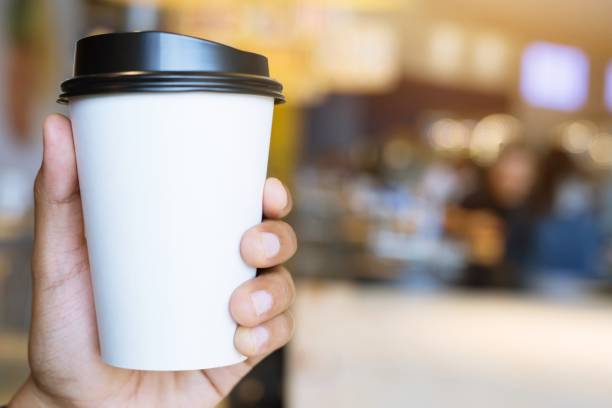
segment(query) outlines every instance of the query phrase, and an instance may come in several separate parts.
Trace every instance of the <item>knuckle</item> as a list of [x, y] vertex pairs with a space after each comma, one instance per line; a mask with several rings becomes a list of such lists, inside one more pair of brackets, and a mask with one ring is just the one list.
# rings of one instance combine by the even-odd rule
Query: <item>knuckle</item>
[[297, 235], [295, 232], [295, 231], [292, 226], [289, 225], [289, 233], [290, 239], [292, 246], [292, 251], [294, 252], [297, 250], [298, 246], [298, 240]]
[[272, 269], [262, 277], [267, 280], [262, 281], [262, 285], [267, 287], [267, 289], [274, 293], [276, 300], [275, 304], [283, 309], [288, 307], [292, 304], [295, 290], [293, 279], [287, 270], [283, 266], [279, 266]]
[[279, 330], [279, 338], [285, 343], [289, 341], [293, 335], [295, 327], [295, 322], [293, 316], [291, 312], [288, 311], [281, 315], [281, 322]]
[[278, 231], [280, 236], [282, 236], [287, 249], [290, 252], [294, 252], [297, 247], [297, 237], [295, 232], [292, 226], [288, 223], [284, 221], [278, 221]]
[[279, 232], [291, 246], [296, 246], [297, 242], [297, 237], [293, 228], [289, 223], [285, 221], [280, 220], [275, 222]]
[[295, 285], [293, 279], [288, 270], [283, 267], [279, 267], [278, 270], [279, 279], [281, 282], [281, 293], [284, 299], [284, 303], [288, 307], [293, 304], [295, 296]]

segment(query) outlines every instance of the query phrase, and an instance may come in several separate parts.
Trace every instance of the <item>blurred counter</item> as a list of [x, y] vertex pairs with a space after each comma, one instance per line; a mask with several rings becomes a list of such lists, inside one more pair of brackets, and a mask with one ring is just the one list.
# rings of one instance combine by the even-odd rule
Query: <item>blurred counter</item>
[[[609, 385], [612, 372], [612, 301], [596, 297], [580, 298], [562, 302], [555, 299], [498, 293], [408, 291], [385, 285], [366, 285], [342, 282], [300, 280], [294, 312], [297, 326], [295, 336], [287, 351], [286, 406], [293, 408], [310, 407], [396, 407], [400, 406], [493, 408], [516, 407], [610, 407], [612, 400], [612, 389]], [[6, 331], [0, 337], [0, 400], [5, 402], [27, 375], [27, 338], [25, 334]]]
[[287, 405], [293, 408], [310, 407], [383, 407], [412, 406], [435, 407], [530, 407], [543, 406], [566, 407], [609, 407], [612, 403], [612, 323], [612, 301], [590, 297], [564, 301], [523, 295], [447, 292], [420, 294], [383, 286], [366, 286], [347, 283], [301, 281], [298, 288], [298, 299], [295, 306], [296, 335], [288, 350]]

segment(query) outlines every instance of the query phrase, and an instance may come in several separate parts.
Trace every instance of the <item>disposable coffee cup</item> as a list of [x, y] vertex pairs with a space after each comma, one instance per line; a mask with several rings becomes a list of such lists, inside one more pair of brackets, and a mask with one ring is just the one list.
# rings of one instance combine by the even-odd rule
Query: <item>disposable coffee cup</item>
[[74, 77], [62, 83], [59, 101], [68, 104], [74, 134], [80, 187], [92, 278], [101, 354], [104, 361], [112, 366], [141, 370], [195, 370], [235, 364], [246, 359], [235, 349], [233, 341], [236, 325], [230, 314], [229, 303], [232, 292], [244, 282], [254, 277], [256, 271], [241, 259], [239, 248], [242, 234], [262, 220], [262, 197], [267, 168], [269, 144], [274, 104], [284, 101], [281, 84], [270, 79], [267, 58], [203, 39], [164, 32], [98, 34], [77, 41]]

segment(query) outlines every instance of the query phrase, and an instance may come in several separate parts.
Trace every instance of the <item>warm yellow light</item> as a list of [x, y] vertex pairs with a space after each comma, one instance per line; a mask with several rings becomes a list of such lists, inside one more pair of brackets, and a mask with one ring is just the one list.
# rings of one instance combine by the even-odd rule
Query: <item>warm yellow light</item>
[[612, 135], [605, 133], [603, 133], [594, 138], [591, 142], [588, 147], [588, 151], [590, 156], [595, 163], [600, 166], [607, 167], [612, 166]]
[[106, 2], [127, 5], [150, 6], [156, 7], [173, 8], [177, 8], [194, 7], [198, 6], [207, 5], [211, 3], [222, 3], [222, 0], [217, 0], [202, 2], [204, 1], [192, 0], [105, 0]]
[[594, 123], [587, 121], [577, 121], [568, 125], [563, 132], [561, 140], [561, 146], [567, 151], [574, 154], [581, 154], [587, 151], [591, 142], [597, 133], [597, 127]]
[[460, 151], [468, 147], [470, 129], [463, 123], [449, 118], [445, 118], [437, 121], [431, 126], [428, 132], [428, 137], [434, 149], [446, 151]]
[[450, 24], [442, 24], [435, 27], [431, 34], [429, 56], [431, 68], [436, 75], [447, 77], [456, 74], [461, 65], [464, 51], [464, 36], [460, 28]]
[[133, 5], [146, 5], [177, 9], [192, 8], [205, 8], [212, 5], [233, 6], [233, 5], [240, 6], [244, 5], [251, 6], [265, 5], [267, 7], [271, 6], [285, 7], [297, 5], [305, 5], [311, 7], [336, 8], [341, 8], [366, 11], [387, 11], [397, 9], [406, 6], [406, 1], [398, 0], [264, 0], [163, 0], [106, 0], [106, 2]]
[[506, 75], [508, 63], [508, 46], [505, 40], [501, 37], [495, 34], [485, 34], [476, 38], [473, 47], [473, 71], [479, 81], [490, 83], [498, 82], [504, 79]]
[[296, 3], [312, 6], [330, 7], [337, 8], [343, 8], [356, 10], [356, 9], [368, 11], [387, 11], [396, 9], [407, 6], [407, 3], [411, 3], [415, 0], [337, 0], [295, 0]]
[[397, 35], [393, 28], [383, 21], [371, 20], [347, 19], [331, 26], [323, 36], [313, 52], [314, 64], [321, 76], [327, 79], [329, 89], [341, 91], [377, 91], [391, 87], [400, 76], [399, 62], [400, 56]]
[[470, 153], [473, 158], [480, 163], [487, 164], [495, 160], [499, 154], [503, 145], [518, 139], [521, 133], [522, 127], [518, 119], [510, 115], [502, 114], [495, 114], [484, 118], [476, 125], [473, 131], [470, 146]]

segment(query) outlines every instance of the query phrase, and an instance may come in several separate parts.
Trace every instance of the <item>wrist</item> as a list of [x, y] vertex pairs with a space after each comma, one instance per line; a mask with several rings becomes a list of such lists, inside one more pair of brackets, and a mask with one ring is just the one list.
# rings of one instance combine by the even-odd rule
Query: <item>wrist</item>
[[47, 396], [37, 387], [32, 379], [28, 377], [28, 379], [17, 392], [8, 404], [6, 408], [37, 408], [42, 407], [46, 408], [59, 407], [60, 405]]

